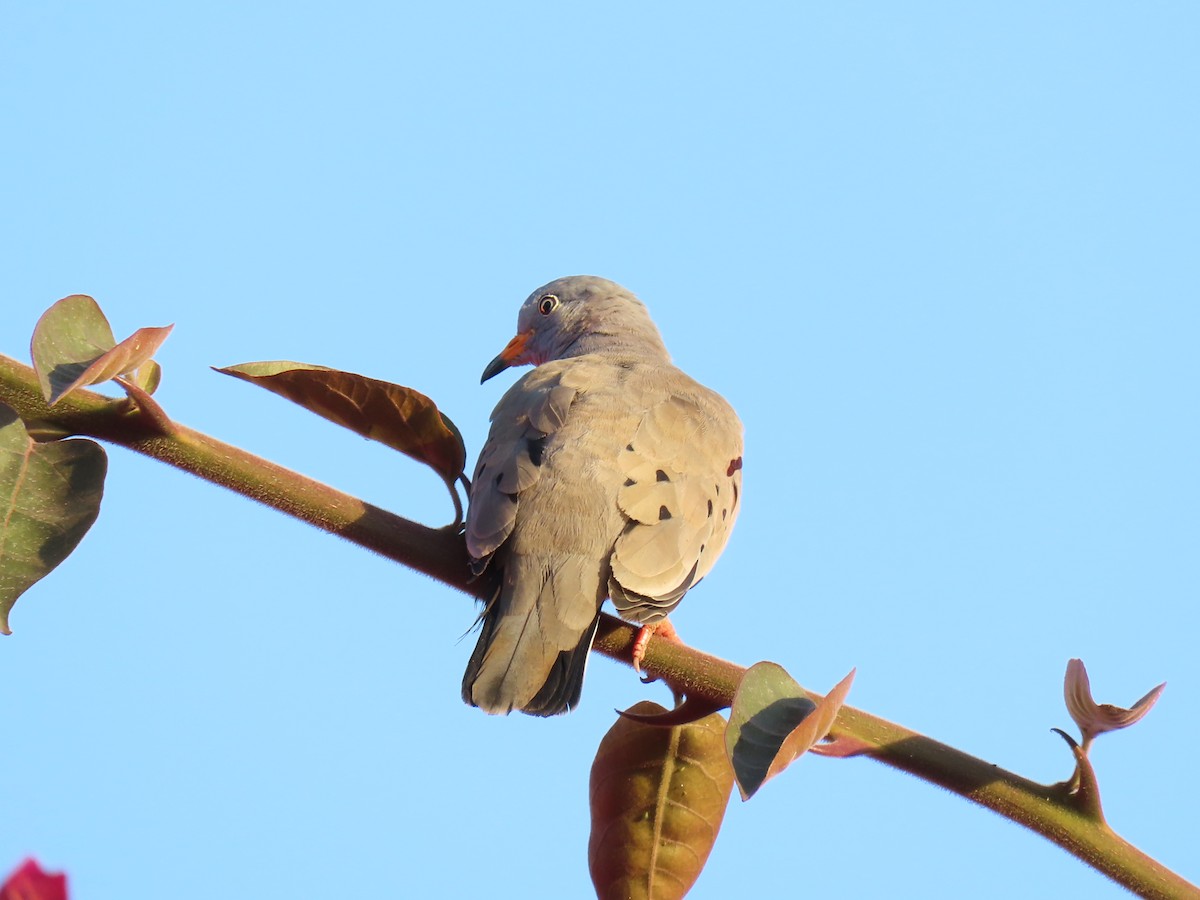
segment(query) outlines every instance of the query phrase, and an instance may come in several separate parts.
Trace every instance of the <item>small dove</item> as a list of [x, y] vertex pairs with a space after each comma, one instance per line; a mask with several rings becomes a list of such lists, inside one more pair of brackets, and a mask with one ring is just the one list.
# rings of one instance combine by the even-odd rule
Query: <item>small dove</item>
[[481, 632], [463, 679], [463, 701], [494, 715], [516, 710], [539, 717], [560, 714], [578, 705], [588, 656], [605, 599], [610, 597], [620, 616], [645, 627], [660, 624], [688, 590], [709, 572], [726, 544], [738, 513], [743, 449], [742, 425], [729, 403], [675, 367], [643, 302], [621, 286], [595, 276], [572, 276], [555, 280], [533, 292], [519, 309], [517, 334], [483, 372], [481, 383], [512, 366], [535, 365], [507, 391], [493, 411], [490, 431], [474, 472], [464, 535], [475, 575], [492, 566], [498, 587], [481, 615]]

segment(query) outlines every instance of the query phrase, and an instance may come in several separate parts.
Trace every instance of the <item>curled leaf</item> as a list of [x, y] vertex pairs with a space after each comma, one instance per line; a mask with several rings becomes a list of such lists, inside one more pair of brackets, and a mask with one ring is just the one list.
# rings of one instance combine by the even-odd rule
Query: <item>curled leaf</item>
[[98, 515], [107, 463], [105, 451], [93, 441], [79, 439], [38, 443], [31, 439], [16, 412], [0, 403], [0, 508], [0, 633], [9, 634], [7, 614], [21, 594], [46, 575], [73, 551]]
[[646, 725], [652, 725], [662, 727], [671, 727], [689, 724], [700, 720], [724, 708], [723, 704], [717, 703], [698, 696], [688, 696], [674, 708], [665, 712], [642, 713], [631, 710], [617, 710], [618, 715]]
[[[670, 728], [647, 725], [626, 717], [619, 718], [602, 740], [590, 773], [590, 798], [592, 826], [588, 852], [589, 867], [599, 900], [634, 898], [669, 900], [683, 897], [695, 882], [713, 846], [727, 806], [734, 777], [724, 753], [722, 737], [725, 720], [715, 712], [696, 723]], [[666, 715], [660, 705], [643, 700], [626, 712], [632, 716]]]
[[726, 746], [743, 800], [749, 799], [766, 781], [775, 776], [827, 734], [845, 698], [854, 675], [853, 671], [824, 698], [816, 701], [776, 663], [760, 662], [751, 667], [743, 678], [736, 692], [725, 737]]
[[1123, 729], [1141, 720], [1155, 704], [1165, 687], [1165, 682], [1155, 687], [1129, 708], [1123, 708], [1108, 704], [1097, 704], [1093, 698], [1086, 668], [1080, 659], [1071, 659], [1068, 663], [1064, 684], [1064, 697], [1069, 713], [1081, 731], [1083, 752], [1086, 753], [1095, 737], [1105, 732]]
[[0, 900], [67, 900], [67, 887], [65, 873], [49, 873], [43, 870], [36, 860], [31, 858], [25, 860], [0, 886]]
[[219, 372], [259, 385], [365, 437], [378, 441], [432, 468], [451, 486], [464, 470], [466, 454], [461, 434], [451, 421], [439, 411], [431, 399], [413, 389], [359, 375], [318, 366], [285, 361], [250, 363], [215, 369]]
[[147, 365], [169, 334], [173, 326], [142, 328], [117, 345], [107, 319], [94, 299], [85, 295], [72, 295], [57, 302], [44, 313], [35, 327], [31, 348], [33, 363], [45, 399], [51, 406], [77, 388], [110, 380], [119, 376], [133, 373]]
[[817, 700], [815, 709], [787, 735], [771, 763], [764, 780], [768, 780], [781, 772], [796, 759], [810, 749], [815, 747], [829, 732], [844, 702], [854, 678], [855, 670], [851, 670], [838, 684], [823, 697]]

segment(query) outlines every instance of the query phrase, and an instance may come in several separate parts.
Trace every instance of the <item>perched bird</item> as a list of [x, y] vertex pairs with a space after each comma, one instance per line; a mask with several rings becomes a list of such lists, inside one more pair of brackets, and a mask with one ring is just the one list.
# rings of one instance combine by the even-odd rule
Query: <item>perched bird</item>
[[621, 617], [643, 625], [658, 624], [711, 568], [725, 546], [738, 512], [743, 448], [741, 422], [725, 399], [675, 368], [644, 304], [622, 286], [595, 276], [573, 276], [555, 280], [533, 292], [518, 311], [518, 333], [483, 372], [481, 383], [511, 366], [536, 365], [507, 391], [495, 408], [471, 486], [465, 537], [476, 575], [493, 566], [498, 586], [481, 616], [482, 630], [463, 679], [464, 701], [496, 715], [516, 710], [543, 717], [565, 712], [579, 702], [586, 662], [604, 600], [610, 596]]

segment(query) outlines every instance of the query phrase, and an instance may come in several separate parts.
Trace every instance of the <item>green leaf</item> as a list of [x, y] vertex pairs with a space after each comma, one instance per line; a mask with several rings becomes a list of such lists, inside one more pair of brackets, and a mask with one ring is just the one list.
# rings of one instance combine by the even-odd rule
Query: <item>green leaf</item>
[[[31, 345], [33, 363], [45, 398], [51, 406], [77, 388], [106, 381], [134, 372], [148, 363], [168, 336], [173, 326], [142, 328], [118, 344], [102, 311], [92, 298], [84, 295], [72, 295], [57, 302], [38, 320]], [[148, 370], [148, 375], [157, 383], [158, 373]]]
[[265, 361], [220, 368], [216, 371], [259, 385], [365, 437], [378, 441], [433, 468], [449, 486], [453, 484], [465, 467], [466, 453], [461, 434], [448, 417], [441, 413], [431, 399], [413, 389], [351, 373], [318, 366], [286, 361]]
[[[634, 897], [649, 900], [673, 900], [684, 896], [697, 879], [717, 837], [731, 790], [733, 778], [723, 747], [724, 719], [716, 712], [691, 724], [669, 728], [620, 717], [602, 740], [593, 763], [590, 780], [591, 832], [588, 854], [590, 872], [599, 900]], [[627, 712], [637, 717], [666, 713], [660, 705], [644, 700]]]
[[748, 799], [768, 780], [825, 737], [845, 699], [854, 675], [853, 671], [825, 697], [816, 701], [776, 663], [760, 662], [750, 668], [740, 683], [732, 705], [725, 743], [743, 800]]
[[32, 361], [39, 380], [43, 396], [48, 403], [53, 403], [68, 390], [93, 362], [114, 346], [116, 342], [107, 319], [94, 299], [85, 295], [71, 295], [56, 302], [41, 316], [35, 328], [31, 344]]
[[725, 737], [725, 744], [743, 800], [753, 795], [767, 779], [771, 764], [788, 734], [817, 707], [801, 686], [791, 678], [783, 668], [774, 663], [760, 662], [751, 667], [741, 681], [735, 696]]
[[138, 368], [132, 375], [131, 381], [134, 385], [142, 390], [147, 394], [152, 395], [157, 389], [161, 381], [162, 372], [161, 367], [157, 362], [150, 360]]
[[107, 465], [105, 451], [93, 441], [78, 439], [39, 444], [31, 439], [16, 412], [0, 403], [0, 497], [4, 497], [0, 525], [0, 633], [9, 634], [8, 613], [21, 594], [46, 575], [73, 551], [98, 515]]

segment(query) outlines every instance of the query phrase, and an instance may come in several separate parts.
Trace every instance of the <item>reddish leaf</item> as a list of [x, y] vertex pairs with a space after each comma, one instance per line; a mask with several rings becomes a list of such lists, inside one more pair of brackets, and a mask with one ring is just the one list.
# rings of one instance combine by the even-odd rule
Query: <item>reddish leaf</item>
[[[86, 295], [74, 295], [56, 302], [38, 321], [31, 344], [33, 363], [45, 398], [51, 406], [77, 388], [106, 381], [135, 371], [147, 364], [169, 334], [173, 326], [140, 329], [119, 344], [115, 342], [110, 326], [96, 302]], [[148, 372], [147, 377], [156, 380], [157, 376]]]
[[123, 341], [93, 361], [75, 381], [62, 391], [63, 396], [78, 387], [96, 384], [139, 371], [140, 366], [155, 366], [148, 369], [147, 379], [156, 383], [161, 374], [154, 371], [157, 365], [150, 362], [151, 358], [157, 351], [173, 329], [173, 325], [161, 327], [149, 327], [139, 329]]
[[363, 436], [380, 442], [432, 467], [451, 486], [465, 468], [466, 451], [459, 431], [428, 397], [412, 389], [359, 375], [318, 366], [285, 361], [253, 362], [215, 370], [261, 386]]
[[0, 900], [67, 900], [67, 887], [65, 873], [46, 873], [35, 860], [31, 858], [23, 862], [0, 887]]
[[[591, 770], [590, 793], [592, 828], [588, 853], [590, 872], [599, 900], [635, 898], [666, 900], [683, 897], [696, 881], [715, 841], [728, 802], [733, 776], [723, 749], [724, 718], [715, 713], [693, 724], [670, 728], [646, 724], [620, 717], [602, 740]], [[660, 705], [643, 700], [627, 712], [640, 716], [666, 713]]]
[[826, 695], [817, 701], [815, 709], [798, 725], [788, 734], [768, 769], [764, 782], [771, 779], [782, 771], [797, 758], [816, 745], [828, 734], [847, 695], [856, 671], [852, 671]]
[[1099, 734], [1129, 727], [1142, 719], [1155, 704], [1166, 685], [1162, 682], [1127, 709], [1110, 704], [1097, 704], [1093, 697], [1086, 668], [1080, 659], [1071, 659], [1068, 663], [1064, 684], [1064, 697], [1069, 712], [1081, 731], [1083, 753], [1087, 753], [1091, 743]]
[[0, 633], [9, 634], [7, 614], [21, 594], [46, 575], [71, 553], [98, 516], [107, 464], [105, 451], [93, 441], [79, 439], [38, 443], [32, 440], [14, 411], [0, 403]]

